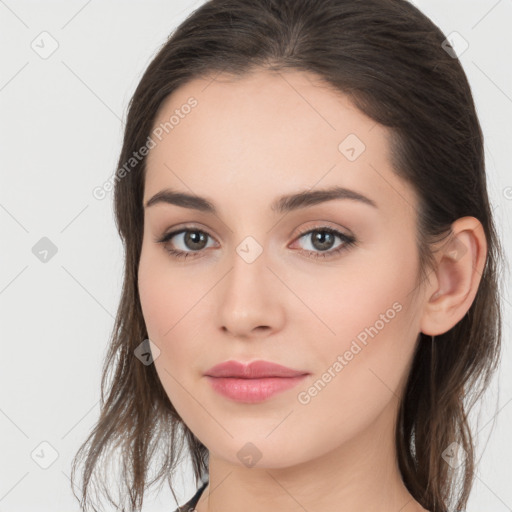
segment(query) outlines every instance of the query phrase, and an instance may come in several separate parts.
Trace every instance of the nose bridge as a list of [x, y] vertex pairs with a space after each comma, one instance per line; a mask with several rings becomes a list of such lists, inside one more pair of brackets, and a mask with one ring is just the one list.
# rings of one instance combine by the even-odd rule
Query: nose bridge
[[222, 296], [219, 303], [220, 313], [220, 324], [235, 334], [248, 334], [255, 328], [263, 326], [274, 328], [279, 325], [282, 305], [278, 303], [280, 295], [270, 281], [276, 278], [267, 267], [269, 260], [266, 249], [252, 236], [247, 236], [235, 247], [231, 262], [231, 270], [225, 278], [225, 282], [222, 288]]

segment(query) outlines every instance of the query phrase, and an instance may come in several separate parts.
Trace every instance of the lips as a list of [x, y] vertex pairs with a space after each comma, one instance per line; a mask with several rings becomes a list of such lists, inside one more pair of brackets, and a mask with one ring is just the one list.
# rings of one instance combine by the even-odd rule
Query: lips
[[296, 370], [274, 363], [266, 361], [254, 361], [248, 364], [244, 364], [240, 362], [231, 360], [214, 366], [204, 373], [206, 376], [215, 377], [226, 377], [252, 379], [275, 377], [295, 377], [308, 374], [308, 372]]
[[310, 373], [292, 369], [278, 364], [265, 361], [255, 361], [248, 364], [244, 364], [237, 361], [227, 361], [211, 368], [204, 374], [213, 390], [225, 397], [238, 402], [251, 403], [261, 402], [268, 399], [274, 395], [294, 387]]

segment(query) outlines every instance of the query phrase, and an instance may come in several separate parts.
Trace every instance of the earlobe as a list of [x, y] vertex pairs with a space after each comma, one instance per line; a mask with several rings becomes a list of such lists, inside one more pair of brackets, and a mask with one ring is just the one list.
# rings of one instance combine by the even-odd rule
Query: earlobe
[[451, 235], [442, 245], [436, 256], [437, 266], [433, 283], [426, 291], [424, 308], [420, 328], [423, 333], [429, 335], [437, 335], [445, 333], [458, 323], [465, 315], [471, 306], [478, 290], [486, 260], [487, 250], [487, 244], [482, 224], [474, 217], [463, 217], [453, 223]]

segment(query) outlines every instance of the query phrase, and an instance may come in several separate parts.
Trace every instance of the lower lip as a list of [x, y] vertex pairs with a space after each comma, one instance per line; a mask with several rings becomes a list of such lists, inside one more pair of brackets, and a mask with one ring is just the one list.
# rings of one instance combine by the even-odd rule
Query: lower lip
[[261, 402], [271, 397], [276, 394], [294, 387], [308, 375], [301, 375], [294, 377], [279, 377], [257, 378], [252, 379], [216, 377], [206, 376], [208, 381], [215, 391], [224, 396], [233, 400], [246, 403], [254, 403]]

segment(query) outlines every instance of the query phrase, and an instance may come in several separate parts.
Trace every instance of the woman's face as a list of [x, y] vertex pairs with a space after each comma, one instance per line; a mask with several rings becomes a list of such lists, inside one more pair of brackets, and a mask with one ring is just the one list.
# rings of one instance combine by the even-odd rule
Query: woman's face
[[[234, 82], [224, 75], [213, 80], [195, 80], [180, 88], [164, 103], [154, 126], [145, 182], [144, 204], [163, 190], [205, 198], [199, 208], [195, 201], [155, 201], [145, 208], [144, 235], [139, 272], [140, 299], [149, 337], [160, 351], [154, 363], [166, 393], [183, 420], [214, 456], [239, 465], [253, 459], [261, 467], [287, 467], [351, 445], [377, 427], [379, 432], [393, 424], [400, 391], [410, 363], [420, 327], [424, 298], [416, 284], [418, 261], [415, 238], [417, 198], [410, 187], [392, 172], [386, 129], [356, 110], [344, 95], [314, 81], [314, 76], [299, 72], [277, 74], [261, 71]], [[279, 377], [265, 381], [216, 380], [204, 375], [212, 366], [232, 359], [244, 363], [262, 359], [288, 367], [307, 375], [290, 381]], [[266, 397], [260, 395], [271, 382], [288, 383], [289, 387]], [[320, 193], [337, 187], [351, 191], [347, 197]], [[226, 384], [231, 396], [218, 392], [212, 383]], [[164, 243], [156, 242], [171, 232], [179, 232]], [[182, 251], [178, 258], [168, 250]], [[288, 201], [281, 198], [304, 194]]]

